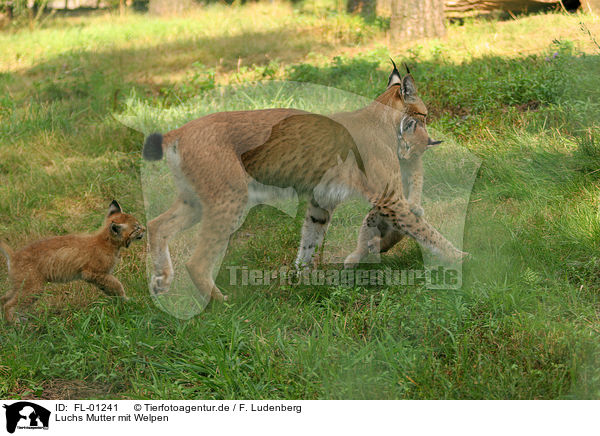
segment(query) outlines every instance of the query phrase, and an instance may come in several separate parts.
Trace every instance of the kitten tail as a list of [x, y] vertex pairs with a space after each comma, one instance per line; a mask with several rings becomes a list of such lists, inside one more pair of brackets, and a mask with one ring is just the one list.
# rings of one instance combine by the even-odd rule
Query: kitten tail
[[13, 255], [13, 251], [4, 241], [0, 240], [0, 252], [5, 256], [7, 260], [8, 267], [10, 270], [10, 260]]

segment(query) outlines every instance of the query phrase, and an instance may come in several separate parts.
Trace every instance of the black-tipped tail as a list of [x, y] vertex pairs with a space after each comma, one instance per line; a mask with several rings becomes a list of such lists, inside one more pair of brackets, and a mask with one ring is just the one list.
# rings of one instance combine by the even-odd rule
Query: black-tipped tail
[[163, 139], [163, 135], [159, 133], [151, 133], [146, 139], [144, 144], [143, 153], [143, 158], [149, 161], [156, 161], [162, 159], [163, 155], [163, 150], [162, 145]]

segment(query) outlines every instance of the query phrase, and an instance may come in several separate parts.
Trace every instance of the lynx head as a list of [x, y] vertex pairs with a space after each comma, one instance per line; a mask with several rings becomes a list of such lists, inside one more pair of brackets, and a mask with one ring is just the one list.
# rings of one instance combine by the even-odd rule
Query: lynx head
[[443, 141], [434, 141], [430, 138], [425, 126], [424, 119], [419, 119], [414, 117], [406, 116], [401, 121], [398, 131], [398, 148], [397, 152], [400, 159], [407, 160], [421, 155], [429, 149], [441, 143]]
[[120, 247], [124, 246], [128, 248], [132, 241], [142, 239], [145, 233], [145, 228], [131, 215], [127, 214], [122, 211], [121, 207], [117, 201], [113, 200], [110, 205], [105, 220], [105, 226], [108, 227], [108, 232], [112, 241], [116, 243]]
[[395, 124], [399, 123], [402, 117], [406, 114], [423, 117], [427, 117], [427, 108], [421, 99], [417, 94], [417, 86], [407, 66], [406, 67], [407, 73], [403, 78], [392, 59], [393, 70], [388, 79], [387, 87], [386, 91], [377, 98], [378, 102], [393, 109]]

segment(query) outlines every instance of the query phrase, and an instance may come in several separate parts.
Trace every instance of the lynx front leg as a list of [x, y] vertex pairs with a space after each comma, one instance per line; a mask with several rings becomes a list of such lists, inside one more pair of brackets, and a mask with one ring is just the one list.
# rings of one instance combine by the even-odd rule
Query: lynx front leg
[[410, 211], [410, 207], [407, 201], [403, 199], [386, 198], [377, 201], [375, 207], [384, 219], [390, 223], [396, 230], [410, 235], [422, 245], [435, 253], [440, 254], [451, 260], [461, 260], [468, 254], [461, 251], [456, 248], [442, 235], [425, 220], [417, 216]]
[[84, 271], [82, 274], [82, 278], [86, 281], [95, 285], [104, 293], [108, 296], [119, 296], [128, 301], [129, 299], [126, 295], [123, 286], [119, 280], [111, 274], [97, 273], [89, 271]]
[[154, 272], [151, 278], [151, 291], [155, 294], [167, 292], [174, 277], [174, 271], [168, 245], [170, 239], [178, 233], [190, 227], [199, 221], [201, 214], [199, 205], [195, 201], [178, 198], [171, 208], [148, 223], [148, 234], [151, 254], [154, 266]]
[[313, 198], [309, 205], [303, 226], [301, 239], [297, 257], [295, 263], [297, 269], [309, 268], [316, 260], [315, 253], [319, 248], [323, 242], [325, 234], [330, 223], [331, 216], [331, 212], [318, 206]]
[[422, 192], [423, 188], [423, 165], [422, 158], [418, 157], [415, 161], [408, 163], [401, 162], [403, 185], [406, 189], [405, 196], [410, 206], [410, 210], [417, 216], [419, 217], [423, 216], [424, 211], [421, 205]]

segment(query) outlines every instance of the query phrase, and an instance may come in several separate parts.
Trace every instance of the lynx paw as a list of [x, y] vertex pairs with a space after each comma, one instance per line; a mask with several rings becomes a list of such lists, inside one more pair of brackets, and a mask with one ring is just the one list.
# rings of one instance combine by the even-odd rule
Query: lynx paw
[[419, 217], [423, 216], [424, 212], [424, 210], [421, 206], [416, 204], [413, 204], [409, 206], [411, 211], [415, 216]]
[[155, 276], [153, 275], [151, 279], [150, 289], [153, 295], [158, 295], [166, 293], [169, 289], [170, 283], [164, 275]]
[[470, 253], [455, 249], [453, 252], [449, 253], [446, 257], [450, 260], [454, 262], [463, 262], [471, 258], [471, 257]]
[[213, 290], [212, 289], [211, 296], [212, 300], [220, 302], [227, 301], [228, 301], [228, 296], [223, 295], [219, 289], [215, 287]]
[[344, 261], [344, 268], [347, 269], [352, 269], [356, 267], [359, 264], [362, 257], [361, 253], [355, 252], [354, 252], [349, 255], [348, 255]]

